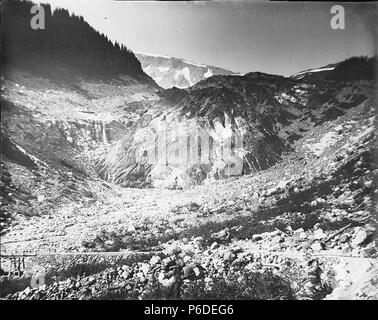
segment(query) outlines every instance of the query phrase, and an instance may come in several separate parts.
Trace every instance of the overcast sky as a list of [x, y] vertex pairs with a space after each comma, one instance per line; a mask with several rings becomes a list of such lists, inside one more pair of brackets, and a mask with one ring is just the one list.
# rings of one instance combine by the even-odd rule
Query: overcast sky
[[351, 3], [345, 5], [345, 30], [332, 30], [330, 24], [332, 3], [282, 3], [241, 1], [225, 2], [145, 2], [77, 0], [44, 0], [43, 2], [68, 9], [78, 15], [82, 15], [89, 24], [110, 38], [124, 44], [133, 51], [166, 55], [183, 58], [192, 61], [221, 67], [242, 73], [256, 71], [288, 76], [305, 69], [322, 66], [330, 63], [337, 62], [354, 55], [372, 55], [376, 53], [376, 37], [373, 33], [377, 17], [376, 3], [365, 4]]

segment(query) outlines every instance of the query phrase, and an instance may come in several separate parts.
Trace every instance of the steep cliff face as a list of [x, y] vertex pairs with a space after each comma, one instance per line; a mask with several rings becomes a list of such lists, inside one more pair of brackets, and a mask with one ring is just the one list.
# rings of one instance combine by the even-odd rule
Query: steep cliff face
[[[56, 84], [47, 78], [39, 77], [23, 72], [16, 72], [2, 81], [2, 129], [10, 139], [31, 153], [44, 159], [62, 159], [76, 155], [80, 158], [87, 153], [94, 151], [101, 146], [107, 146], [123, 137], [128, 127], [146, 111], [149, 105], [148, 100], [154, 97], [154, 89], [147, 86], [129, 85], [129, 83], [92, 81], [84, 79], [77, 83], [74, 89], [68, 86]], [[69, 82], [71, 86], [75, 83]]]
[[[120, 141], [98, 162], [97, 167], [101, 176], [113, 182], [128, 186], [129, 181], [145, 182], [157, 186], [182, 187], [225, 177], [235, 176], [263, 170], [275, 164], [284, 154], [294, 151], [308, 132], [340, 117], [349, 109], [365, 103], [372, 103], [374, 85], [370, 82], [341, 83], [317, 82], [305, 82], [279, 76], [257, 73], [250, 73], [243, 76], [215, 76], [203, 81], [192, 87], [184, 90], [175, 88], [161, 92], [160, 97], [143, 117], [133, 125], [127, 136]], [[145, 152], [148, 156], [148, 166], [139, 166]], [[316, 157], [315, 152], [309, 155]]]

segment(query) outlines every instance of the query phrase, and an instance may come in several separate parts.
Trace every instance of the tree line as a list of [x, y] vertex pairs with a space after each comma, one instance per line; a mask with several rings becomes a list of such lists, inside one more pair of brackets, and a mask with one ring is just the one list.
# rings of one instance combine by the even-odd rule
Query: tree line
[[341, 62], [337, 64], [335, 68], [331, 73], [327, 75], [326, 80], [346, 81], [361, 80], [375, 80], [377, 71], [377, 56], [372, 57], [364, 56], [360, 56], [358, 57], [352, 57]]
[[45, 29], [31, 29], [30, 22], [32, 17], [31, 10], [34, 3], [27, 1], [6, 0], [1, 3], [2, 23], [1, 48], [1, 58], [3, 66], [15, 66], [39, 63], [70, 67], [88, 72], [125, 74], [135, 77], [143, 75], [141, 64], [134, 54], [123, 45], [109, 40], [106, 36], [93, 29], [82, 17], [71, 14], [65, 9], [57, 9], [52, 11], [49, 4], [42, 4], [45, 12]]

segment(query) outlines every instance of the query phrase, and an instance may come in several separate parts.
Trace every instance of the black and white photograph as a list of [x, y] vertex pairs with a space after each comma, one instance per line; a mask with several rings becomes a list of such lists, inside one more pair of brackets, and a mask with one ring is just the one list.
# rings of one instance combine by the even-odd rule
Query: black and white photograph
[[[2, 0], [1, 5], [1, 91], [0, 300], [142, 300], [146, 303], [137, 319], [147, 316], [186, 317], [217, 314], [229, 319], [237, 313], [236, 300], [378, 300], [377, 181], [378, 166], [376, 141], [378, 2], [306, 2], [222, 0], [213, 1], [17, 0]], [[185, 308], [166, 301], [196, 301]]]

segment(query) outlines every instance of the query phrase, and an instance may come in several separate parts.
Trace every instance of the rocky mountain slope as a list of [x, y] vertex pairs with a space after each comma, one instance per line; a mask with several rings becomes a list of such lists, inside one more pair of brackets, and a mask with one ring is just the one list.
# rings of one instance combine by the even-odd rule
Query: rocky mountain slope
[[[146, 114], [130, 128], [130, 133], [119, 142], [98, 163], [97, 168], [100, 175], [109, 181], [127, 186], [130, 181], [149, 181], [155, 186], [183, 187], [220, 178], [248, 174], [269, 168], [280, 160], [285, 153], [292, 153], [307, 133], [330, 122], [335, 121], [350, 109], [362, 105], [372, 105], [374, 98], [374, 82], [365, 81], [351, 83], [303, 82], [288, 78], [260, 73], [250, 73], [243, 76], [214, 76], [187, 89], [170, 89], [160, 93], [160, 99], [155, 102]], [[138, 161], [145, 150], [149, 155], [149, 167], [142, 175], [138, 175]], [[321, 141], [318, 152], [314, 151], [312, 156], [316, 157], [321, 154], [323, 146]], [[334, 139], [330, 137], [323, 140], [325, 145]]]
[[[46, 207], [46, 211], [61, 201], [66, 201], [65, 193], [70, 202], [86, 194], [90, 199], [93, 195], [85, 180], [97, 176], [93, 168], [99, 154], [105, 152], [113, 142], [122, 138], [129, 127], [148, 109], [149, 101], [156, 99], [155, 88], [135, 82], [132, 86], [129, 80], [125, 82], [120, 79], [106, 80], [87, 78], [73, 79], [69, 82], [56, 81], [50, 78], [40, 77], [25, 71], [15, 70], [2, 77], [1, 106], [2, 174], [2, 205], [3, 213], [33, 215], [35, 210], [41, 210], [40, 206]], [[80, 176], [77, 181], [73, 172]], [[6, 227], [2, 223], [1, 230]], [[70, 171], [68, 176], [66, 170]]]
[[234, 72], [217, 67], [191, 62], [183, 59], [160, 55], [145, 54], [141, 53], [136, 53], [136, 57], [140, 60], [144, 71], [152, 78], [154, 79], [159, 86], [165, 89], [176, 87], [177, 88], [186, 88], [191, 86], [202, 80], [210, 77], [214, 75], [234, 75]]
[[[57, 203], [75, 201], [81, 196], [86, 195], [90, 198], [92, 194], [86, 180], [90, 174], [95, 175], [91, 163], [96, 157], [91, 153], [99, 152], [112, 142], [121, 138], [127, 129], [148, 107], [148, 100], [153, 100], [159, 87], [142, 69], [140, 63], [126, 47], [114, 44], [87, 24], [82, 17], [71, 15], [65, 9], [58, 9], [52, 12], [49, 5], [45, 5], [45, 29], [33, 30], [30, 26], [30, 10], [33, 4], [28, 1], [4, 1], [1, 6], [3, 27], [1, 38], [2, 47], [1, 106], [1, 183], [2, 187], [1, 198], [2, 208], [0, 233], [5, 231], [13, 217], [19, 213], [32, 216], [36, 210], [48, 211]], [[67, 177], [66, 169], [73, 170]], [[72, 172], [76, 172], [80, 177], [75, 177]]]
[[[11, 219], [2, 240], [2, 252], [40, 252], [38, 256], [30, 258], [21, 278], [3, 279], [1, 296], [8, 299], [106, 299], [155, 298], [352, 299], [372, 299], [378, 297], [376, 255], [376, 165], [374, 83], [370, 81], [340, 82], [304, 82], [273, 75], [253, 73], [242, 76], [215, 76], [185, 90], [173, 89], [157, 93], [150, 86], [84, 78], [73, 85], [15, 70], [2, 79], [2, 179], [2, 204]], [[147, 130], [163, 132], [167, 128], [184, 133], [204, 128], [213, 139], [213, 162], [188, 164], [179, 152], [167, 152], [168, 164], [151, 163], [139, 177], [135, 173], [136, 159], [152, 140]], [[228, 159], [217, 157], [236, 132], [244, 133], [248, 138], [241, 144], [234, 140], [231, 160], [238, 156], [242, 159], [242, 171], [230, 176], [224, 168]], [[37, 267], [47, 271], [45, 285], [34, 289], [27, 287]], [[159, 187], [147, 189], [129, 188], [124, 186]], [[173, 141], [164, 144], [177, 149]], [[99, 180], [97, 173], [109, 181]], [[173, 156], [179, 158], [175, 163], [171, 162]]]
[[[330, 122], [307, 134], [298, 146], [302, 156], [290, 154], [274, 166], [256, 174], [211, 183], [182, 190], [118, 188], [112, 185], [105, 196], [94, 198], [92, 202], [74, 201], [69, 205], [59, 205], [51, 212], [30, 218], [20, 215], [16, 225], [3, 239], [3, 249], [9, 252], [27, 250], [51, 253], [31, 259], [30, 265], [44, 267], [47, 271], [46, 286], [31, 290], [22, 288], [6, 298], [16, 299], [177, 298], [224, 298], [319, 299], [327, 297], [331, 299], [369, 299], [377, 297], [376, 275], [377, 271], [376, 259], [374, 199], [377, 168], [375, 160], [374, 129], [374, 108], [365, 104], [349, 110], [334, 123]], [[79, 252], [74, 258], [63, 254], [65, 252]], [[25, 278], [31, 277], [33, 269], [26, 269]], [[321, 151], [319, 157], [312, 156]]]

